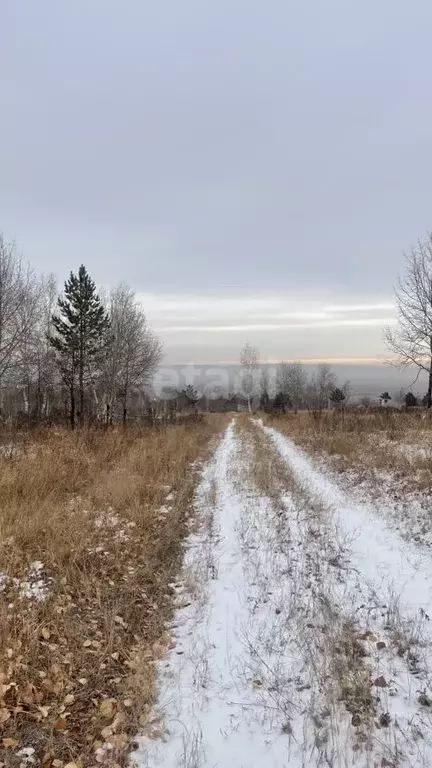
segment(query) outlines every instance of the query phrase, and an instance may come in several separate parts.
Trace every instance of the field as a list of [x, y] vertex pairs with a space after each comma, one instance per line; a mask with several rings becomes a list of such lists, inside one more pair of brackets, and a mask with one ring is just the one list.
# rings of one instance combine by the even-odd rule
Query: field
[[268, 425], [275, 427], [309, 453], [325, 472], [330, 474], [342, 487], [360, 500], [364, 497], [377, 505], [377, 515], [386, 517], [402, 535], [427, 545], [432, 542], [431, 506], [432, 474], [432, 415], [425, 411], [401, 412], [390, 408], [366, 412], [349, 410], [344, 413], [324, 413], [313, 416], [306, 413], [292, 414], [268, 420]]
[[[0, 455], [0, 718], [1, 730], [0, 765], [62, 766], [71, 763], [84, 766], [124, 764], [131, 740], [146, 720], [154, 695], [154, 670], [151, 661], [157, 651], [155, 644], [170, 643], [164, 629], [172, 607], [170, 584], [181, 566], [182, 540], [189, 527], [191, 501], [199, 472], [199, 463], [207, 457], [211, 440], [221, 425], [217, 417], [191, 425], [156, 430], [78, 431], [55, 430], [6, 436]], [[103, 748], [110, 736], [110, 754]]]
[[2, 448], [0, 480], [1, 518], [1, 719], [3, 744], [0, 760], [6, 766], [122, 766], [129, 758], [140, 768], [262, 768], [317, 766], [428, 766], [432, 764], [432, 574], [431, 541], [432, 422], [426, 413], [348, 411], [344, 413], [290, 414], [276, 417], [242, 414], [208, 417], [194, 424], [157, 430], [105, 432], [49, 432], [7, 440]]

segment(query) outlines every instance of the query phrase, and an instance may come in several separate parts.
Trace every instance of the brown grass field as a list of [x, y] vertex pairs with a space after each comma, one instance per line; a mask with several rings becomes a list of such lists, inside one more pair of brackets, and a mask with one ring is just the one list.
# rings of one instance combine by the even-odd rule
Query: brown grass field
[[[158, 725], [150, 720], [156, 692], [154, 662], [175, 646], [166, 628], [173, 611], [174, 589], [170, 586], [180, 574], [184, 540], [194, 522], [192, 502], [202, 462], [210, 456], [217, 437], [232, 416], [210, 415], [189, 425], [108, 431], [54, 429], [4, 436], [0, 452], [0, 767], [84, 768], [125, 766], [136, 733], [158, 735]], [[386, 472], [403, 496], [406, 490], [424, 495], [430, 490], [432, 478], [432, 420], [426, 412], [372, 411], [347, 410], [343, 413], [265, 415], [264, 421], [279, 430], [338, 473], [379, 484]], [[251, 465], [255, 490], [266, 495], [281, 510], [288, 489], [312, 525], [322, 518], [322, 510], [295, 481], [269, 442], [245, 414], [237, 417], [237, 430]]]
[[[209, 456], [213, 438], [227, 419], [211, 415], [196, 424], [156, 430], [76, 431], [54, 430], [25, 434], [3, 446], [0, 456], [0, 726], [0, 766], [62, 766], [125, 765], [130, 744], [138, 730], [144, 732], [154, 695], [154, 672], [152, 663], [172, 641], [163, 630], [172, 608], [171, 584], [179, 569], [197, 475], [195, 464]], [[102, 746], [109, 738], [113, 749], [107, 755]]]

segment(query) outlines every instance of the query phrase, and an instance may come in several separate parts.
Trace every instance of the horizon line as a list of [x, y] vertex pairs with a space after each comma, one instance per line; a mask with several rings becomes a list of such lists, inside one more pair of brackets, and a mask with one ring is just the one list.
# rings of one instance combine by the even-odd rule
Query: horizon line
[[[396, 362], [396, 358], [382, 357], [316, 357], [298, 358], [290, 358], [263, 360], [258, 360], [258, 365], [278, 365], [282, 363], [292, 364], [293, 363], [300, 363], [305, 365], [318, 364], [324, 364], [335, 365], [339, 364], [360, 365], [383, 364], [394, 365]], [[182, 366], [189, 367], [197, 366], [201, 367], [206, 366], [225, 366], [232, 365], [241, 366], [240, 361], [226, 360], [225, 361], [203, 362], [196, 362], [192, 361], [180, 363], [162, 364], [160, 368], [167, 367], [178, 367]]]

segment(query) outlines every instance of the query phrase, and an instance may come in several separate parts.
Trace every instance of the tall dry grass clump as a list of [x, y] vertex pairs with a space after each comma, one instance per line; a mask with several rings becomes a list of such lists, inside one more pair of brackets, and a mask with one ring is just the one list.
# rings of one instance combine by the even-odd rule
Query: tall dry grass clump
[[1, 731], [0, 766], [40, 765], [58, 768], [71, 762], [81, 766], [125, 764], [131, 736], [144, 727], [154, 694], [153, 660], [172, 642], [163, 631], [173, 603], [169, 585], [179, 569], [197, 473], [191, 465], [208, 454], [211, 438], [221, 426], [221, 418], [208, 418], [191, 426], [174, 426], [164, 430], [79, 431], [74, 434], [63, 430], [45, 432], [3, 449], [0, 458], [0, 719]]

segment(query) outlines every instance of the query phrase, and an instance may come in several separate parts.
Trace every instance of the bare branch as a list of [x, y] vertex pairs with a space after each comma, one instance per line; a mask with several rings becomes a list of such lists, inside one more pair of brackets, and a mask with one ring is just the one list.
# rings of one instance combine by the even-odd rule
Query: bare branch
[[429, 375], [428, 394], [427, 399], [429, 408], [432, 403], [432, 236], [429, 234], [426, 240], [418, 243], [406, 257], [406, 269], [403, 277], [399, 277], [395, 292], [398, 316], [397, 328], [385, 328], [385, 334], [386, 344], [395, 357], [392, 363], [400, 367], [415, 366], [418, 370], [416, 381], [422, 370]]

